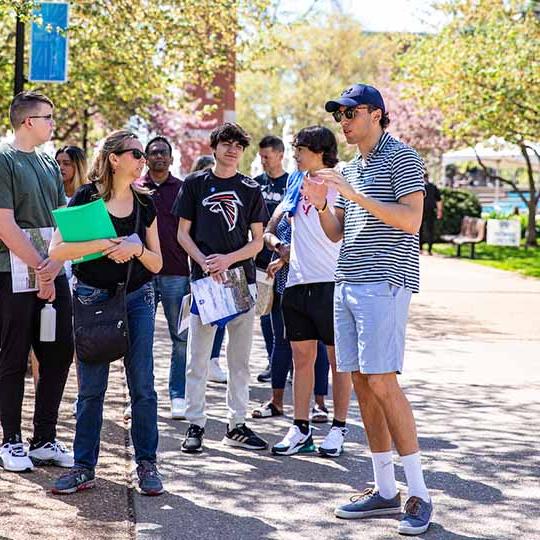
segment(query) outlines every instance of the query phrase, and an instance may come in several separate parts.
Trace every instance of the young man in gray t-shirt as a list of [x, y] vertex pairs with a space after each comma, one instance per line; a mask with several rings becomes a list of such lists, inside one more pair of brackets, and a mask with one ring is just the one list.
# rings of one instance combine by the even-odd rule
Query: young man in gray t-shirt
[[[54, 126], [52, 102], [45, 96], [31, 92], [23, 92], [15, 96], [10, 106], [10, 120], [15, 133], [15, 141], [0, 148], [0, 299], [0, 420], [3, 436], [0, 452], [0, 463], [5, 470], [17, 472], [31, 470], [34, 464], [47, 462], [64, 467], [72, 467], [74, 457], [56, 438], [58, 411], [73, 355], [72, 307], [69, 286], [61, 263], [53, 261], [35, 248], [23, 230], [54, 226], [51, 211], [66, 204], [62, 178], [56, 162], [49, 156], [36, 150], [38, 146], [50, 140]], [[22, 441], [21, 414], [24, 391], [24, 382], [30, 348], [34, 349], [39, 365], [39, 379], [37, 384], [33, 435], [28, 453]], [[37, 292], [13, 292], [10, 252], [22, 260], [36, 275]], [[40, 342], [40, 311], [47, 302], [52, 302], [56, 312], [56, 336], [53, 342]]]

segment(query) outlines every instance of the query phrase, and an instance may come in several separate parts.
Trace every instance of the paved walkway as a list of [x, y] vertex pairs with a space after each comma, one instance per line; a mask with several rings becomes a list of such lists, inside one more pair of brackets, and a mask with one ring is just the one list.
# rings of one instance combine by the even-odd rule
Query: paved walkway
[[[540, 281], [455, 260], [423, 257], [422, 293], [414, 297], [409, 328], [405, 372], [401, 379], [416, 412], [428, 484], [436, 504], [435, 521], [425, 539], [539, 539], [540, 470], [538, 432], [540, 377]], [[26, 476], [0, 472], [0, 539], [117, 539], [163, 540], [198, 539], [383, 539], [396, 537], [396, 520], [387, 518], [360, 522], [336, 520], [331, 514], [334, 506], [371, 481], [371, 466], [357, 406], [351, 404], [351, 431], [346, 453], [337, 461], [324, 460], [314, 456], [276, 458], [267, 453], [234, 452], [220, 442], [225, 430], [224, 385], [209, 384], [209, 420], [206, 452], [199, 456], [186, 456], [178, 451], [186, 423], [169, 420], [166, 386], [169, 347], [163, 318], [160, 314], [156, 341], [157, 377], [160, 400], [160, 462], [168, 493], [158, 498], [143, 498], [126, 487], [128, 474], [122, 409], [125, 393], [119, 366], [114, 366], [108, 396], [97, 490], [68, 497], [55, 497], [45, 491], [58, 470], [44, 468]], [[257, 421], [257, 427], [272, 444], [283, 435], [291, 419]], [[72, 437], [74, 421], [68, 414], [76, 383], [72, 377], [62, 411], [61, 431], [67, 440]], [[253, 354], [253, 374], [265, 363], [261, 338], [257, 332]], [[266, 385], [253, 383], [251, 397], [254, 404], [270, 395]], [[31, 399], [25, 402], [25, 425], [31, 422]], [[320, 440], [329, 429], [327, 425], [316, 432]], [[397, 464], [398, 481], [404, 481], [402, 467]]]

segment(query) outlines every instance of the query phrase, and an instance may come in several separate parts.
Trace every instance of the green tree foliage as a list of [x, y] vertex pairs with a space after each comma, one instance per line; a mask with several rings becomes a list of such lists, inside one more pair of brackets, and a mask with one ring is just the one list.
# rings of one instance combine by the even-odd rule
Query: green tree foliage
[[477, 217], [481, 217], [481, 205], [476, 195], [468, 191], [445, 188], [441, 189], [441, 195], [443, 199], [444, 209], [442, 220], [436, 222], [436, 238], [440, 238], [441, 234], [459, 234], [462, 218], [466, 216]]
[[[534, 218], [540, 195], [540, 178], [533, 173], [532, 160], [540, 161], [540, 157], [527, 143], [538, 139], [538, 129], [540, 122], [540, 23], [530, 3], [517, 0], [454, 0], [443, 3], [442, 7], [451, 16], [450, 21], [439, 34], [414, 38], [404, 43], [400, 63], [402, 80], [411, 94], [425, 107], [438, 107], [443, 115], [443, 131], [468, 146], [495, 136], [519, 146], [527, 164], [528, 189], [529, 195], [521, 194], [529, 209], [528, 245], [536, 245], [536, 234]], [[517, 189], [515, 183], [509, 179], [498, 178]]]
[[[382, 35], [372, 35], [364, 33], [359, 23], [350, 17], [333, 16], [285, 26], [277, 25], [273, 31], [280, 44], [252, 64], [250, 69], [240, 73], [238, 79], [237, 103], [238, 121], [252, 136], [255, 143], [268, 133], [280, 136], [286, 124], [293, 133], [306, 126], [320, 124], [334, 128], [332, 117], [324, 111], [324, 103], [329, 99], [337, 96], [350, 85], [357, 82], [375, 82], [382, 67], [390, 60], [393, 47], [389, 37]], [[253, 144], [245, 154], [244, 165], [249, 166], [257, 150], [257, 145]], [[341, 138], [340, 157], [346, 159], [352, 156], [354, 149], [346, 146]]]
[[[108, 128], [122, 126], [130, 116], [136, 114], [146, 119], [156, 104], [170, 108], [179, 108], [192, 100], [189, 88], [200, 84], [210, 91], [216, 90], [212, 87], [215, 74], [233, 69], [235, 63], [249, 63], [264, 44], [260, 38], [271, 19], [265, 14], [270, 0], [169, 0], [165, 3], [141, 0], [77, 0], [70, 3], [70, 26], [68, 33], [70, 48], [69, 82], [61, 85], [27, 84], [26, 89], [40, 89], [52, 97], [57, 107], [57, 139], [78, 142], [86, 138], [90, 127], [96, 124]], [[3, 44], [0, 50], [1, 109], [5, 111], [12, 94], [15, 16], [19, 13], [28, 18], [37, 3], [30, 0], [0, 0], [0, 35]], [[7, 129], [7, 118], [4, 114], [2, 126]]]
[[[363, 32], [361, 25], [350, 17], [339, 16], [325, 17], [319, 14], [312, 18], [288, 26], [278, 25], [273, 29], [278, 45], [239, 75], [238, 94], [238, 121], [252, 134], [255, 143], [263, 136], [269, 133], [281, 135], [285, 126], [292, 134], [304, 127], [315, 124], [325, 125], [334, 130], [340, 143], [340, 158], [350, 159], [357, 149], [347, 145], [338, 126], [324, 109], [324, 103], [330, 98], [335, 97], [353, 83], [363, 82], [377, 86], [382, 92], [391, 121], [390, 132], [419, 151], [429, 165], [438, 167], [441, 154], [451, 146], [452, 138], [441, 133], [441, 113], [436, 109], [422, 107], [414, 97], [404, 95], [403, 86], [391, 80], [390, 74], [395, 55], [402, 43], [389, 34], [370, 34]], [[257, 150], [256, 143], [246, 153], [243, 166], [248, 167]]]

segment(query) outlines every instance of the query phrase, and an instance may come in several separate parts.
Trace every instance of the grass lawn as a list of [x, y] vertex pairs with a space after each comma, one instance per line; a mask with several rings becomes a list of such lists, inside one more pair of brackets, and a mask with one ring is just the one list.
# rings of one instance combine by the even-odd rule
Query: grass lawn
[[[515, 247], [505, 247], [488, 245], [484, 243], [476, 244], [475, 251], [475, 258], [472, 262], [505, 270], [517, 272], [530, 277], [540, 278], [540, 247], [535, 248]], [[438, 254], [448, 256], [455, 256], [456, 252], [456, 245], [439, 243], [433, 245], [433, 251]], [[470, 252], [470, 245], [461, 247], [461, 257], [468, 259]]]

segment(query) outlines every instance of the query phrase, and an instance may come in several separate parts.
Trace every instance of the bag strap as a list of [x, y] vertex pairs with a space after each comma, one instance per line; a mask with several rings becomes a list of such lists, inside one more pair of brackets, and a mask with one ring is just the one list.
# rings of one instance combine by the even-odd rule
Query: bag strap
[[[132, 189], [133, 195], [133, 203], [135, 207], [136, 215], [135, 228], [134, 232], [138, 234], [139, 227], [140, 223], [140, 204], [136, 195]], [[128, 284], [131, 276], [133, 264], [133, 257], [128, 264], [128, 268], [126, 280], [125, 285], [125, 289], [127, 293]]]

